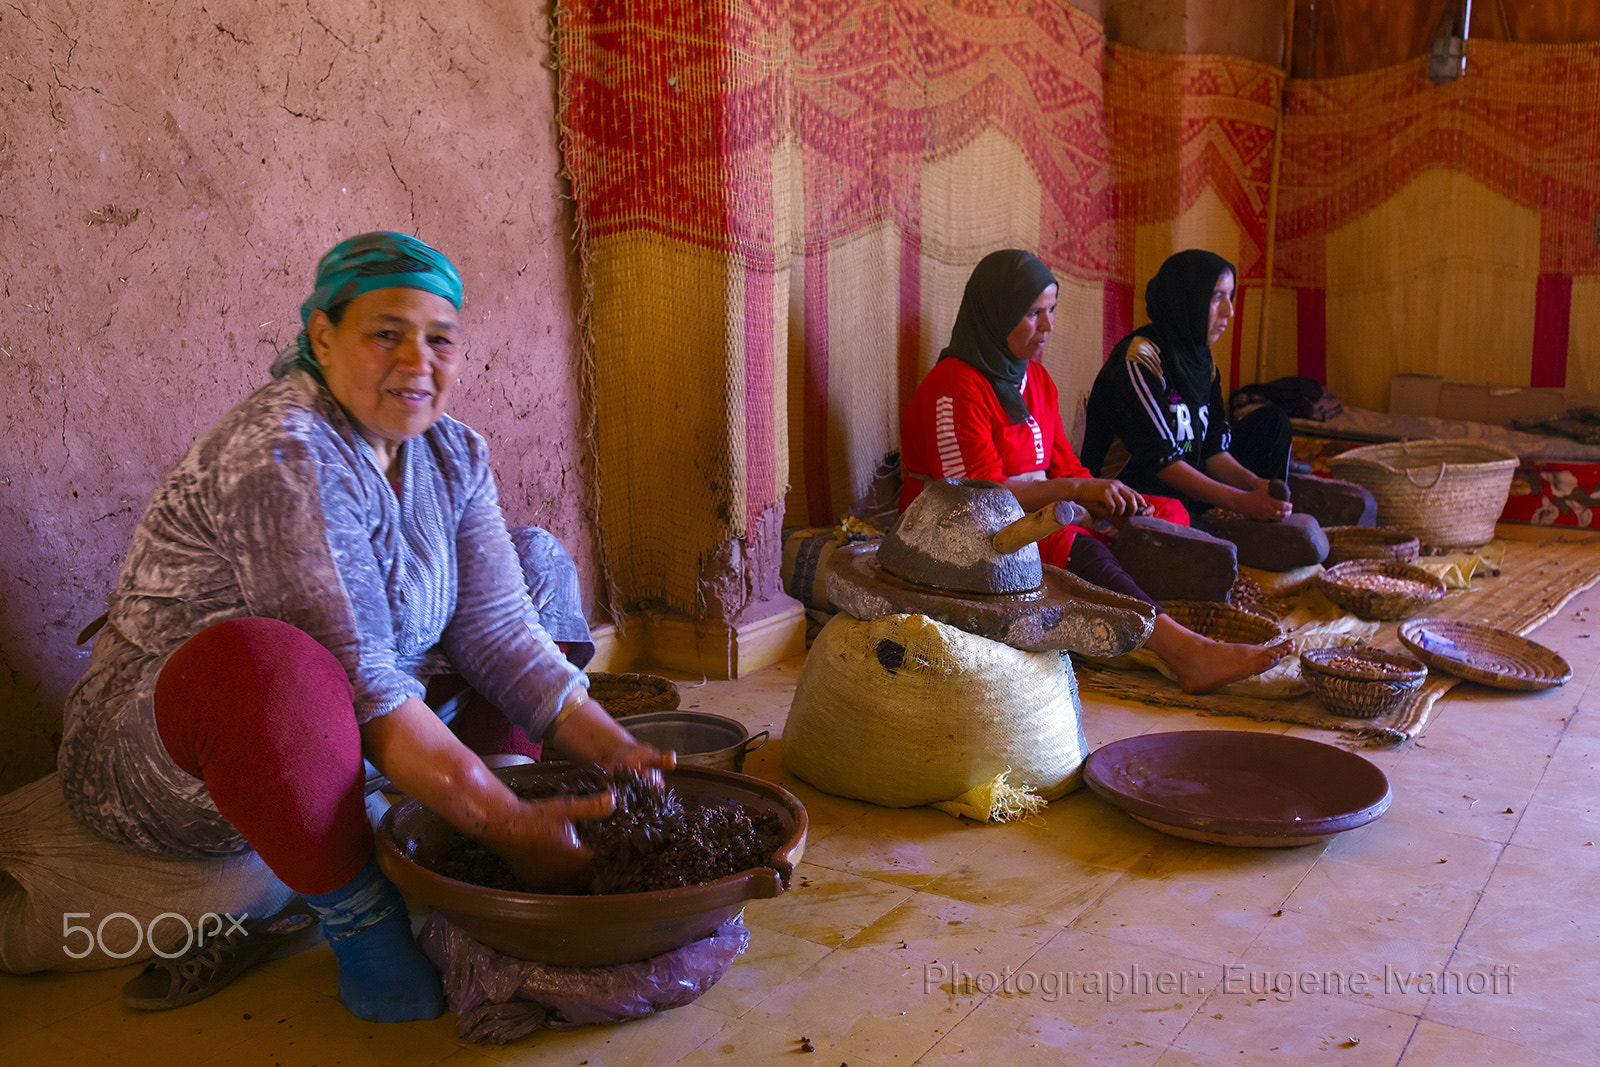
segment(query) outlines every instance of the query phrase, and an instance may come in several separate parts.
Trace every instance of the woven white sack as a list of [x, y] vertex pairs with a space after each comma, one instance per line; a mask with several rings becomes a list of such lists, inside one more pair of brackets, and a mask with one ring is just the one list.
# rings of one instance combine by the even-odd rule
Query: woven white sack
[[[77, 971], [115, 967], [153, 957], [156, 948], [173, 952], [202, 921], [208, 937], [232, 928], [225, 916], [262, 918], [280, 910], [294, 895], [253, 851], [218, 857], [186, 858], [153, 855], [113, 843], [79, 823], [67, 809], [57, 774], [53, 773], [0, 798], [0, 971], [22, 974], [45, 970]], [[151, 946], [149, 934], [153, 929], [158, 944]]]
[[1068, 658], [1061, 652], [1028, 652], [954, 628], [921, 615], [892, 615], [865, 622], [840, 612], [824, 627], [808, 653], [783, 733], [782, 754], [787, 769], [822, 791], [894, 808], [950, 801], [1011, 769], [1011, 780], [1052, 801], [1076, 788], [1087, 752], [1076, 681]]

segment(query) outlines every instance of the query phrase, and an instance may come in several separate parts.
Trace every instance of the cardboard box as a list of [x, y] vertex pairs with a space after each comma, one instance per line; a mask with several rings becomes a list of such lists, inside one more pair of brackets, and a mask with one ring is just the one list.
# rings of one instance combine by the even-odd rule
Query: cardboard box
[[1539, 388], [1446, 378], [1437, 375], [1399, 374], [1391, 380], [1390, 413], [1429, 416], [1452, 420], [1466, 420], [1509, 427], [1514, 419], [1525, 418], [1553, 419], [1571, 408], [1600, 406], [1600, 397], [1558, 388]]
[[1444, 379], [1440, 375], [1404, 373], [1392, 377], [1388, 413], [1431, 417], [1437, 414], [1441, 389]]

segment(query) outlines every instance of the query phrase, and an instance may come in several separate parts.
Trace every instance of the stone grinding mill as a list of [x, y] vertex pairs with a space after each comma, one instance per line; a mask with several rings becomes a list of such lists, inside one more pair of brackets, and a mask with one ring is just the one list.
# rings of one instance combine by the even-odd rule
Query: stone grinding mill
[[1075, 788], [1086, 750], [1073, 671], [1064, 651], [1111, 658], [1142, 646], [1153, 628], [1155, 612], [1146, 602], [1101, 589], [1041, 560], [1037, 542], [1064, 526], [1084, 521], [1084, 509], [1066, 501], [1027, 515], [1011, 492], [991, 481], [931, 481], [879, 543], [842, 546], [833, 556], [826, 581], [828, 596], [840, 611], [818, 636], [804, 667], [783, 736], [784, 762], [793, 773], [824, 791], [891, 806], [947, 802], [1013, 772], [1047, 801]]

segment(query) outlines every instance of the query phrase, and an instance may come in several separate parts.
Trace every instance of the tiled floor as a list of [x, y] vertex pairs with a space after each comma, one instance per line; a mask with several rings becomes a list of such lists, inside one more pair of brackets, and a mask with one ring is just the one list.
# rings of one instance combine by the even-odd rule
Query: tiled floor
[[[1236, 850], [1190, 843], [1149, 831], [1080, 789], [1032, 824], [981, 827], [929, 809], [886, 810], [821, 794], [784, 774], [776, 739], [750, 757], [747, 772], [781, 781], [808, 804], [811, 842], [791, 892], [747, 907], [751, 946], [719, 984], [694, 1004], [629, 1024], [534, 1035], [506, 1047], [463, 1045], [452, 1018], [389, 1027], [360, 1023], [339, 1006], [326, 947], [262, 967], [212, 999], [175, 1012], [147, 1015], [126, 1011], [117, 994], [136, 967], [82, 975], [0, 977], [0, 1059], [9, 1064], [120, 1064], [667, 1064], [795, 1062], [807, 1037], [815, 1064], [1367, 1064], [1594, 1064], [1593, 1027], [1600, 996], [1600, 730], [1600, 631], [1581, 609], [1600, 607], [1600, 588], [1577, 599], [1534, 635], [1571, 661], [1576, 677], [1562, 689], [1524, 696], [1461, 685], [1441, 702], [1424, 736], [1406, 748], [1369, 754], [1390, 775], [1395, 801], [1386, 817], [1325, 844], [1286, 850]], [[801, 663], [796, 660], [735, 681], [684, 687], [685, 703], [780, 734]], [[1112, 703], [1089, 696], [1082, 711], [1091, 745], [1154, 730], [1286, 728]], [[1338, 988], [1367, 973], [1366, 988]]]

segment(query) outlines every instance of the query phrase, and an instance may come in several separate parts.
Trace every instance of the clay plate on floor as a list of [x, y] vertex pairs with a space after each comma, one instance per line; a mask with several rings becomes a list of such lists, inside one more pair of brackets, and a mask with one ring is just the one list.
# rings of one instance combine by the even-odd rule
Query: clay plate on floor
[[1520, 691], [1535, 691], [1564, 685], [1572, 676], [1571, 668], [1562, 657], [1544, 646], [1505, 630], [1478, 623], [1439, 618], [1424, 618], [1401, 625], [1399, 632], [1401, 642], [1429, 666], [1464, 679], [1499, 688]]
[[1391, 790], [1383, 771], [1359, 755], [1314, 740], [1256, 731], [1201, 730], [1156, 733], [1127, 738], [1103, 746], [1088, 757], [1083, 771], [1091, 790], [1147, 826], [1185, 839], [1241, 847], [1288, 847], [1320, 842], [1379, 818], [1390, 806]]

